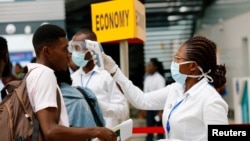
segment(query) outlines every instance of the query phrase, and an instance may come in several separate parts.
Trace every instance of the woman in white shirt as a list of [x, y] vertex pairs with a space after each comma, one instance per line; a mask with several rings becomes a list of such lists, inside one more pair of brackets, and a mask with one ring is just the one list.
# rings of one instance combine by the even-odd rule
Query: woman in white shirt
[[217, 67], [218, 67], [216, 59], [216, 46], [214, 42], [202, 36], [196, 36], [183, 43], [179, 48], [173, 59], [171, 66], [171, 75], [176, 82], [156, 91], [145, 93], [133, 84], [121, 71], [111, 57], [103, 53], [105, 68], [112, 75], [114, 80], [121, 86], [121, 88], [129, 102], [139, 109], [148, 110], [163, 110], [163, 125], [167, 139], [176, 139], [186, 141], [208, 141], [208, 125], [217, 124], [228, 124], [228, 120], [227, 116], [228, 112], [228, 105], [222, 98], [212, 85], [216, 79], [213, 79], [215, 75]]
[[[143, 90], [145, 93], [160, 89], [165, 87], [166, 83], [166, 81], [164, 75], [164, 69], [162, 64], [163, 63], [157, 60], [159, 59], [155, 58], [150, 58], [150, 59], [146, 66], [145, 67], [145, 71], [146, 75], [144, 81]], [[162, 126], [162, 120], [161, 114], [162, 116], [162, 110], [158, 111], [159, 110], [147, 110], [146, 113], [146, 121], [147, 127], [160, 126]], [[154, 139], [154, 134], [150, 134], [152, 133], [146, 135], [146, 141], [153, 141]], [[164, 138], [164, 134], [160, 133], [156, 136], [157, 139], [161, 139]]]

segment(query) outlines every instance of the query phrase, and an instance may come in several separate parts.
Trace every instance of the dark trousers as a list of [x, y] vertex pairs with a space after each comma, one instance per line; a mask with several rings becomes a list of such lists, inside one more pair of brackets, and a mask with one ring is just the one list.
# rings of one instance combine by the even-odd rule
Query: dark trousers
[[[162, 121], [161, 119], [158, 123], [155, 119], [155, 117], [158, 113], [158, 111], [149, 110], [151, 111], [147, 111], [146, 116], [146, 122], [148, 127], [158, 126], [162, 127]], [[146, 141], [153, 141], [154, 137], [154, 134], [147, 134], [146, 139]], [[160, 139], [164, 139], [164, 134], [157, 134], [157, 140]]]

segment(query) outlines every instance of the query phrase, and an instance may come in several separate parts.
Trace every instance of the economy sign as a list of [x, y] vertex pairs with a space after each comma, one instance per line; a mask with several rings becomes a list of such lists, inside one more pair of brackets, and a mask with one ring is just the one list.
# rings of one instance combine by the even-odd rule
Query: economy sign
[[145, 8], [143, 4], [139, 1], [137, 0], [114, 0], [116, 1], [100, 2], [102, 3], [91, 4], [92, 24], [92, 29], [97, 35], [99, 43], [100, 42], [109, 42], [122, 40], [126, 40], [126, 39], [130, 42], [144, 42], [145, 40], [145, 33], [146, 27], [145, 22], [146, 24], [145, 17]]

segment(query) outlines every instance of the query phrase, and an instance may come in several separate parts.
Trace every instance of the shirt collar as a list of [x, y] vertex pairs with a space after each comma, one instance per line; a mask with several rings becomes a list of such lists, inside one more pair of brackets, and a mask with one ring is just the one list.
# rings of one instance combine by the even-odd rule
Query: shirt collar
[[205, 78], [202, 79], [197, 83], [190, 88], [186, 93], [188, 93], [191, 97], [197, 95], [198, 93], [196, 92], [200, 92], [203, 88], [204, 89], [205, 86], [208, 85], [207, 79]]
[[32, 69], [39, 67], [40, 68], [44, 68], [54, 72], [54, 70], [50, 68], [49, 67], [39, 63], [29, 63], [27, 66], [29, 71]]
[[83, 70], [82, 68], [78, 68], [80, 69], [80, 73], [79, 71], [80, 75], [89, 75], [93, 72], [97, 73], [101, 73], [99, 72], [101, 71], [99, 67], [95, 66], [94, 67], [94, 68], [86, 74]]

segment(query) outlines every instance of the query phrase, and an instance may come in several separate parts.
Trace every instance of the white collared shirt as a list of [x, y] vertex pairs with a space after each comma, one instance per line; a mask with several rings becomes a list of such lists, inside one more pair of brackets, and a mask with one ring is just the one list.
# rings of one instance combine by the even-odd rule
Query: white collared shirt
[[145, 91], [143, 92], [148, 92], [159, 89], [165, 87], [166, 82], [164, 77], [158, 72], [153, 73], [155, 74], [150, 75], [150, 74], [145, 77], [143, 90]]
[[56, 76], [54, 75], [54, 71], [48, 67], [41, 64], [35, 63], [31, 63], [29, 64], [28, 65], [28, 70], [35, 69], [30, 72], [31, 73], [27, 76], [26, 83], [27, 90], [29, 97], [30, 103], [32, 107], [34, 112], [38, 112], [40, 110], [50, 107], [56, 107], [58, 106], [57, 101], [57, 89], [59, 90], [61, 103], [61, 107], [60, 118], [59, 123], [60, 125], [69, 126], [68, 116], [67, 113], [64, 101], [59, 87], [57, 84]]
[[75, 72], [71, 75], [73, 81], [72, 86], [76, 86], [87, 87], [91, 89], [96, 95], [99, 104], [102, 110], [104, 118], [106, 123], [106, 127], [111, 128], [117, 125], [122, 121], [128, 119], [129, 115], [129, 108], [127, 100], [118, 88], [115, 82], [112, 78], [111, 76], [106, 70], [100, 69], [96, 66], [91, 71], [86, 74], [85, 73], [82, 69], [83, 68], [80, 68]]

